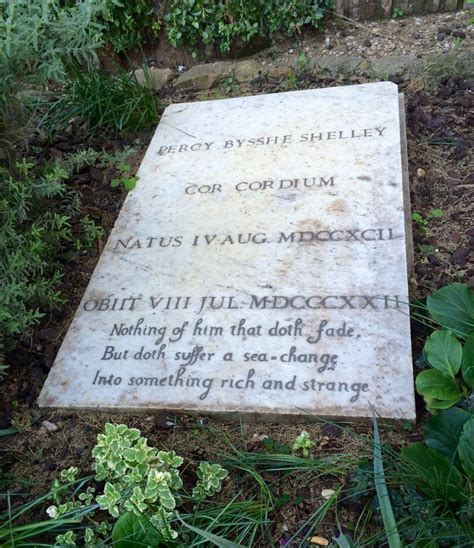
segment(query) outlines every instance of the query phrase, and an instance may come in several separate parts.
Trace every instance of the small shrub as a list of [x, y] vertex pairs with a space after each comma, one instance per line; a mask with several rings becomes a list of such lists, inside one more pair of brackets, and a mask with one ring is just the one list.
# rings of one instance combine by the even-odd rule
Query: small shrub
[[216, 45], [222, 53], [227, 53], [234, 39], [239, 38], [246, 42], [259, 35], [267, 35], [276, 31], [281, 31], [290, 36], [298, 33], [302, 25], [311, 25], [315, 28], [319, 28], [326, 9], [332, 7], [332, 0], [293, 0], [289, 2], [282, 0], [230, 0], [226, 2], [215, 2], [211, 0], [171, 0], [168, 4], [165, 18], [166, 30], [168, 39], [173, 46], [185, 45], [190, 47], [195, 56], [197, 48], [201, 43]]
[[[81, 521], [87, 516], [90, 526], [84, 529], [85, 545], [100, 545], [104, 540], [103, 535], [111, 529], [109, 522], [96, 516], [98, 510], [106, 511], [115, 520], [111, 535], [115, 547], [146, 545], [152, 546], [171, 545], [182, 534], [186, 534], [188, 528], [197, 529], [185, 521], [185, 516], [180, 514], [178, 507], [183, 498], [183, 484], [179, 470], [184, 460], [172, 451], [161, 451], [148, 445], [146, 438], [142, 437], [139, 430], [120, 424], [105, 424], [105, 434], [98, 434], [97, 443], [92, 452], [95, 481], [104, 485], [100, 488], [89, 487], [75, 490], [75, 500], [63, 501], [68, 492], [68, 487], [74, 482], [78, 469], [73, 467], [62, 472], [52, 489], [54, 503], [47, 508], [47, 515], [54, 520], [68, 517], [74, 512], [76, 517], [82, 512]], [[221, 485], [228, 473], [221, 465], [201, 462], [197, 471], [198, 480], [192, 492], [192, 500], [198, 503], [220, 491]], [[56, 538], [56, 543], [66, 542], [75, 543], [77, 539], [76, 532], [68, 531], [66, 540], [63, 534]], [[185, 530], [181, 532], [179, 524], [184, 526]]]
[[118, 53], [125, 52], [131, 49], [140, 47], [150, 37], [158, 35], [161, 27], [159, 20], [154, 15], [153, 2], [150, 0], [107, 0], [105, 9], [100, 19], [104, 26], [103, 33], [104, 40], [109, 44], [114, 51]]

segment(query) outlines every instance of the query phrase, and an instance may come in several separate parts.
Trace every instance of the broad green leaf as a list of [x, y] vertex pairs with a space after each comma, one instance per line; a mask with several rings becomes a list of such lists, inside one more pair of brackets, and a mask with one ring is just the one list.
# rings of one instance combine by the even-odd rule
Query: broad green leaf
[[427, 298], [427, 306], [432, 318], [445, 328], [452, 330], [455, 334], [465, 338], [474, 332], [474, 291], [469, 288], [466, 284], [455, 283], [444, 287], [438, 290]]
[[393, 511], [387, 487], [385, 477], [382, 457], [380, 436], [376, 419], [374, 415], [373, 423], [374, 431], [374, 480], [376, 491], [389, 548], [402, 548], [402, 546], [398, 531], [395, 517]]
[[425, 343], [424, 349], [427, 359], [431, 366], [445, 374], [454, 377], [461, 367], [463, 353], [462, 346], [458, 339], [453, 335], [451, 331], [445, 330], [440, 330], [432, 333]]
[[474, 480], [474, 417], [471, 417], [464, 425], [463, 431], [459, 441], [458, 452], [462, 466], [467, 476], [472, 480]]
[[137, 182], [137, 177], [133, 176], [135, 177], [130, 177], [126, 178], [123, 180], [125, 189], [128, 191], [131, 191], [135, 189]]
[[448, 459], [436, 451], [427, 447], [422, 443], [419, 442], [402, 449], [402, 460], [406, 467], [405, 473], [408, 473], [407, 478], [412, 481], [420, 491], [435, 500], [445, 503], [448, 501], [461, 501], [467, 499], [467, 495], [464, 491], [463, 478], [461, 474], [454, 465], [451, 464]]
[[459, 463], [457, 456], [458, 444], [465, 423], [470, 417], [470, 413], [459, 408], [455, 407], [449, 409], [443, 410], [428, 421], [424, 427], [425, 439], [427, 446], [441, 453], [448, 458], [450, 462]]
[[119, 186], [121, 182], [121, 179], [117, 178], [115, 178], [111, 180], [110, 186], [113, 188], [114, 188]]
[[458, 397], [452, 399], [442, 400], [435, 400], [427, 401], [427, 406], [429, 411], [436, 410], [443, 410], [448, 409], [452, 407], [457, 403], [458, 403], [460, 399], [459, 395]]
[[133, 548], [153, 546], [158, 546], [163, 543], [163, 540], [151, 523], [143, 516], [138, 516], [131, 512], [127, 512], [118, 519], [113, 528], [112, 535], [113, 544], [114, 548]]
[[462, 394], [454, 379], [445, 375], [436, 369], [422, 371], [416, 378], [416, 388], [418, 393], [431, 399], [444, 400], [453, 400], [460, 399]]
[[472, 389], [474, 389], [474, 333], [469, 336], [469, 337], [466, 341], [463, 348], [463, 356], [461, 369], [463, 378], [467, 385]]

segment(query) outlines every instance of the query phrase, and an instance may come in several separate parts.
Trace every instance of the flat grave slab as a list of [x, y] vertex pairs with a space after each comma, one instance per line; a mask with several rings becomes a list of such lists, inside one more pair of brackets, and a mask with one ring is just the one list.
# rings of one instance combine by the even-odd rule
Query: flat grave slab
[[410, 228], [406, 221], [407, 201], [402, 154], [405, 132], [397, 87], [390, 82], [171, 105], [166, 109], [140, 168], [137, 188], [129, 193], [40, 396], [40, 407], [133, 410], [160, 410], [231, 414], [260, 419], [316, 417], [346, 418], [371, 417], [373, 408], [382, 417], [413, 420], [415, 415], [410, 334], [408, 311], [407, 262]]

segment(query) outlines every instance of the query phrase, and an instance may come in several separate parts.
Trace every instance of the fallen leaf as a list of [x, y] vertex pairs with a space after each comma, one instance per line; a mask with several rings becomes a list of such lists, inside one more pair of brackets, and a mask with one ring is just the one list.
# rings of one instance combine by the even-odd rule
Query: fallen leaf
[[311, 544], [315, 544], [321, 546], [329, 546], [329, 540], [323, 537], [319, 536], [314, 536], [309, 539], [309, 541]]
[[336, 492], [332, 489], [323, 489], [321, 493], [321, 496], [326, 499], [328, 499]]

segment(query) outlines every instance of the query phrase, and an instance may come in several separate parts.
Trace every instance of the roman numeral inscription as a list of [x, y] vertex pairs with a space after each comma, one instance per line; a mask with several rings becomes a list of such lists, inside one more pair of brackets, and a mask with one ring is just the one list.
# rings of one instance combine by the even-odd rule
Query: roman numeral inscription
[[385, 418], [415, 419], [407, 282], [410, 243], [409, 208], [405, 173], [403, 103], [394, 83], [370, 84], [171, 105], [165, 111], [140, 168], [138, 186], [129, 193], [38, 400], [42, 407], [166, 410], [211, 413], [243, 418], [299, 420], [304, 417], [357, 418], [372, 417], [372, 409]]

